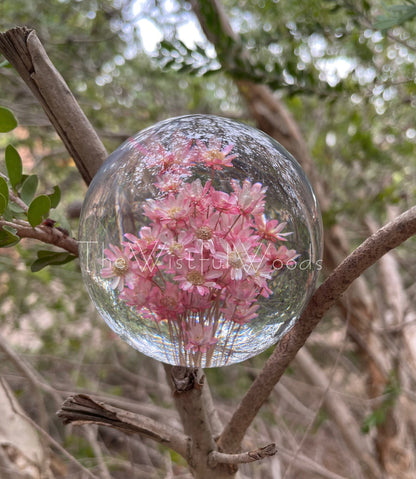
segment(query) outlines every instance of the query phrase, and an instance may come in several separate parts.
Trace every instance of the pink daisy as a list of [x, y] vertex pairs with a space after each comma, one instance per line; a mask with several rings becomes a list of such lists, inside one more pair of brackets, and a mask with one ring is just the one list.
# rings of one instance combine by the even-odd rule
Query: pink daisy
[[213, 337], [213, 325], [203, 325], [199, 323], [194, 323], [196, 324], [184, 325], [187, 329], [185, 331], [186, 336], [188, 341], [185, 346], [185, 349], [193, 353], [201, 352], [202, 353], [206, 353], [210, 347], [216, 344], [218, 340], [217, 338]]
[[239, 303], [228, 302], [226, 306], [220, 310], [223, 312], [226, 319], [242, 325], [248, 322], [258, 316], [256, 312], [259, 307], [259, 304], [252, 304], [243, 302]]
[[263, 188], [261, 183], [255, 183], [253, 186], [250, 181], [245, 179], [241, 188], [239, 181], [235, 180], [231, 180], [231, 185], [234, 191], [237, 205], [242, 215], [259, 215], [263, 213], [265, 201], [264, 200], [267, 188]]
[[264, 215], [256, 216], [255, 222], [259, 236], [267, 241], [274, 241], [278, 240], [283, 241], [288, 241], [285, 237], [291, 234], [291, 232], [287, 233], [280, 233], [283, 231], [287, 224], [286, 222], [281, 223], [277, 220], [270, 220], [268, 221]]
[[108, 279], [112, 278], [111, 285], [110, 285], [112, 289], [118, 289], [122, 291], [127, 283], [128, 285], [133, 283], [135, 276], [132, 271], [130, 258], [129, 257], [130, 252], [128, 247], [125, 247], [123, 251], [118, 247], [110, 244], [108, 249], [104, 249], [104, 253], [110, 264], [102, 269], [100, 273], [102, 277]]
[[295, 264], [297, 259], [300, 255], [294, 249], [290, 250], [285, 246], [281, 246], [276, 250], [275, 246], [269, 243], [268, 246], [264, 245], [263, 250], [263, 256], [267, 261], [268, 264], [272, 266], [273, 269], [277, 270], [281, 269], [285, 266], [291, 266]]
[[[218, 270], [211, 270], [203, 271], [202, 268], [195, 267], [195, 263], [188, 264], [184, 263], [180, 271], [181, 274], [174, 277], [174, 280], [178, 281], [180, 289], [190, 292], [197, 291], [202, 296], [209, 294], [211, 288], [220, 289], [220, 287], [214, 280], [223, 275], [223, 272]], [[203, 264], [203, 259], [199, 258], [200, 260], [199, 264]], [[198, 261], [196, 258], [196, 266], [198, 266]]]
[[213, 136], [209, 139], [207, 147], [201, 140], [196, 140], [197, 149], [200, 160], [207, 166], [215, 170], [221, 170], [225, 166], [229, 167], [233, 167], [232, 160], [239, 156], [236, 154], [230, 155], [234, 145], [230, 144], [221, 149], [221, 140]]

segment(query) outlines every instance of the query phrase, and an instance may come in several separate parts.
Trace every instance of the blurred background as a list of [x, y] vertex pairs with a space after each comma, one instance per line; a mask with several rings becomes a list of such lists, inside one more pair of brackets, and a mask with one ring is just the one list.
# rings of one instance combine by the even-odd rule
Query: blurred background
[[[217, 114], [262, 127], [275, 123], [285, 124], [273, 101], [289, 112], [305, 147], [298, 158], [308, 173], [321, 202], [327, 243], [321, 280], [370, 233], [414, 204], [416, 193], [416, 64], [416, 6], [411, 1], [331, 0], [302, 2], [291, 0], [223, 0], [223, 8], [235, 36], [219, 29], [209, 43], [189, 3], [178, 0], [108, 0], [2, 0], [0, 7], [0, 31], [23, 25], [35, 29], [54, 65], [60, 71], [109, 152], [138, 131], [162, 119], [189, 113]], [[241, 479], [352, 478], [410, 478], [415, 478], [416, 244], [414, 237], [371, 269], [324, 319], [274, 391], [249, 432], [244, 447], [253, 448], [275, 441], [280, 454], [260, 463], [241, 467]], [[0, 249], [0, 373], [29, 417], [86, 468], [101, 478], [191, 478], [181, 458], [158, 444], [109, 429], [64, 427], [55, 415], [65, 397], [74, 392], [87, 392], [117, 405], [178, 426], [179, 422], [162, 365], [139, 354], [116, 337], [98, 316], [83, 287], [77, 261], [31, 273], [30, 265], [43, 245], [26, 239], [14, 247]], [[20, 127], [0, 137], [0, 171], [4, 171], [3, 150], [11, 142], [22, 155], [25, 173], [38, 174], [43, 192], [59, 183], [63, 199], [52, 217], [76, 238], [80, 206], [87, 190], [74, 164], [34, 97], [19, 76], [0, 59], [0, 105], [13, 110]], [[16, 468], [22, 478], [79, 478], [88, 477], [40, 432], [15, 436], [11, 422], [0, 427], [0, 477], [8, 478], [7, 467]], [[271, 351], [238, 365], [206, 371], [216, 405], [224, 424], [267, 358]], [[250, 98], [246, 86], [262, 85], [275, 99]], [[35, 449], [45, 465], [41, 471], [28, 460]], [[215, 28], [216, 20], [207, 15], [206, 27]], [[267, 107], [276, 115], [267, 124]], [[0, 394], [0, 412], [6, 403]]]

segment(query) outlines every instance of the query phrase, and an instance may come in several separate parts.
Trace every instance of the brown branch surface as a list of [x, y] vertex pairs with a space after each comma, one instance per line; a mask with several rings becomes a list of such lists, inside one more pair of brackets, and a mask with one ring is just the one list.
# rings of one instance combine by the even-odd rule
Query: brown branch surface
[[[291, 152], [300, 163], [310, 179], [321, 207], [325, 211], [330, 205], [330, 192], [309, 153], [308, 148], [298, 125], [281, 100], [267, 87], [242, 78], [241, 74], [234, 80], [242, 96], [246, 100], [248, 108], [258, 127], [276, 139]], [[388, 372], [393, 362], [391, 356], [380, 343], [380, 338], [374, 331], [374, 324], [377, 320], [378, 314], [376, 303], [364, 278], [358, 278], [344, 297], [339, 297], [338, 305], [344, 318], [349, 318], [349, 335], [357, 345], [365, 370], [369, 373], [368, 388], [370, 397], [380, 394], [388, 383]], [[225, 71], [233, 75], [233, 65], [240, 63], [250, 62], [250, 56], [239, 37], [232, 28], [220, 0], [191, 0], [192, 7], [208, 40], [212, 42]], [[324, 265], [327, 271], [333, 270], [349, 253], [351, 249], [343, 229], [338, 225], [325, 230], [325, 258]], [[285, 347], [276, 350], [282, 355], [281, 363], [287, 365]], [[253, 406], [265, 400], [255, 396]], [[245, 417], [246, 424], [250, 423], [249, 417]], [[238, 444], [239, 440], [236, 435], [234, 444]], [[279, 363], [279, 358], [275, 356], [275, 362]]]
[[355, 279], [359, 277], [363, 272], [389, 251], [395, 248], [412, 236], [416, 234], [416, 205], [383, 227], [365, 241], [339, 265], [320, 287], [315, 292], [304, 311], [290, 332], [286, 334], [278, 344], [262, 370], [242, 400], [231, 419], [225, 428], [219, 440], [219, 445], [223, 451], [231, 453], [237, 452], [246, 431], [271, 392], [298, 351], [304, 344], [325, 313], [329, 310]]
[[214, 477], [217, 479], [227, 479], [234, 474], [236, 470], [235, 466], [225, 466], [220, 463], [212, 464], [208, 461], [209, 454], [217, 449], [207, 408], [204, 398], [205, 376], [200, 368], [176, 367], [165, 365], [165, 370], [169, 382], [174, 393], [175, 405], [181, 418], [185, 433], [189, 435], [192, 439], [189, 449], [187, 459], [189, 465], [196, 479], [210, 479]]
[[107, 156], [106, 150], [60, 74], [52, 64], [34, 30], [23, 27], [19, 27], [0, 34], [0, 51], [4, 56], [14, 67], [40, 103], [53, 126], [62, 140], [73, 159], [85, 182], [89, 184], [95, 174]]
[[139, 434], [166, 445], [185, 458], [187, 457], [188, 445], [189, 438], [177, 430], [167, 425], [160, 423], [142, 415], [129, 412], [104, 403], [96, 401], [87, 395], [79, 394], [66, 399], [61, 408], [57, 413], [65, 424], [74, 424], [78, 425], [87, 424], [95, 424], [107, 426], [118, 429], [126, 433]]
[[[416, 232], [416, 209], [412, 208], [369, 238], [337, 268], [315, 293], [301, 317], [289, 334], [282, 339], [242, 401], [222, 434], [219, 443], [225, 453], [237, 452], [244, 434], [286, 368], [325, 313], [360, 274], [388, 251], [396, 247]], [[106, 156], [105, 149], [79, 107], [62, 78], [52, 65], [34, 32], [24, 29], [15, 29], [0, 35], [0, 50], [16, 69], [39, 100], [62, 139], [86, 182], [90, 181]], [[289, 149], [298, 145], [298, 152], [292, 151], [307, 171], [310, 159], [304, 141], [291, 117], [284, 116], [287, 112], [267, 88], [248, 82], [240, 82], [239, 87], [260, 127], [278, 139]], [[192, 425], [192, 417], [203, 418], [206, 414], [198, 389], [194, 387], [182, 392], [181, 417], [188, 416], [186, 428], [193, 429], [198, 438], [197, 421]], [[101, 420], [116, 427], [120, 426], [120, 417], [114, 418], [115, 411], [106, 406], [103, 420], [102, 404], [92, 407], [102, 415], [95, 416], [81, 415], [71, 417], [77, 423], [90, 422], [102, 424]], [[202, 441], [211, 444], [209, 418], [204, 418]], [[181, 455], [189, 458], [189, 445], [185, 436], [181, 435]], [[332, 244], [346, 251], [342, 235], [333, 234]], [[124, 412], [131, 432], [138, 432], [142, 424], [129, 423], [130, 413]], [[321, 204], [325, 208], [325, 197], [317, 186], [322, 184], [312, 179]], [[160, 431], [150, 428], [148, 437], [165, 437]], [[206, 477], [221, 477], [216, 470], [207, 471]], [[218, 2], [204, 0], [201, 4], [211, 3], [218, 7]], [[334, 263], [337, 257], [331, 254], [330, 263]], [[280, 121], [280, 126], [277, 131], [272, 130]], [[65, 413], [80, 413], [76, 409]], [[212, 452], [217, 449], [214, 442]], [[203, 414], [198, 413], [201, 405]], [[310, 177], [316, 175], [308, 171]], [[194, 385], [202, 384], [197, 380]], [[358, 296], [359, 304], [363, 303]]]
[[17, 230], [15, 234], [21, 238], [29, 238], [36, 239], [44, 243], [50, 244], [61, 248], [78, 257], [78, 244], [76, 240], [54, 227], [40, 225], [34, 228], [27, 222], [22, 220], [10, 222], [0, 219], [0, 230], [2, 226], [9, 226]]
[[278, 452], [275, 444], [273, 443], [260, 448], [253, 450], [237, 454], [228, 454], [216, 451], [212, 451], [209, 456], [209, 462], [211, 465], [215, 465], [219, 463], [226, 464], [237, 464], [250, 463], [256, 461], [261, 460], [268, 456], [273, 456]]

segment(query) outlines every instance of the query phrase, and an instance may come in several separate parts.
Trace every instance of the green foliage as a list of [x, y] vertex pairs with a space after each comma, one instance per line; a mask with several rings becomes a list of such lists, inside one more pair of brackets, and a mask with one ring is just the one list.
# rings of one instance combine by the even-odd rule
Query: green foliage
[[17, 121], [12, 112], [6, 108], [2, 107], [0, 107], [0, 133], [3, 133], [11, 131], [17, 126]]
[[9, 199], [9, 192], [7, 183], [4, 178], [0, 177], [0, 215], [2, 215], [6, 209]]
[[[60, 188], [57, 186], [53, 186], [53, 193], [46, 195], [42, 194], [35, 197], [39, 184], [39, 180], [37, 175], [24, 175], [22, 169], [22, 161], [18, 152], [12, 145], [7, 145], [5, 152], [5, 162], [7, 173], [5, 177], [0, 176], [0, 217], [11, 223], [16, 219], [27, 219], [29, 223], [33, 228], [42, 223], [49, 215], [50, 209], [58, 206], [61, 196]], [[63, 265], [75, 259], [75, 256], [65, 252], [41, 251], [37, 251], [37, 259], [32, 263], [31, 268], [32, 272], [37, 272], [49, 265]], [[21, 240], [17, 233], [17, 229], [10, 225], [2, 225], [0, 232], [0, 248], [15, 246]], [[17, 199], [10, 200], [9, 184], [12, 189], [14, 194], [28, 206], [27, 211], [18, 203]]]
[[5, 225], [0, 230], [0, 247], [8, 247], [15, 246], [20, 240], [20, 239], [16, 234], [17, 230], [12, 227]]
[[56, 208], [58, 205], [60, 201], [61, 197], [61, 192], [59, 186], [54, 186], [53, 188], [54, 192], [48, 195], [50, 200], [51, 206], [51, 208]]
[[[4, 217], [7, 221], [13, 221], [13, 218], [21, 219], [26, 217], [32, 227], [35, 227], [48, 217], [51, 208], [56, 208], [60, 202], [61, 192], [58, 186], [53, 186], [53, 193], [46, 195], [40, 195], [35, 197], [39, 183], [38, 175], [24, 175], [21, 157], [15, 147], [9, 144], [5, 150], [5, 163], [8, 176], [0, 177], [0, 215]], [[17, 243], [19, 239], [16, 235], [17, 230], [7, 226], [3, 226], [1, 232], [0, 247], [8, 247]], [[14, 194], [24, 202], [28, 207], [27, 211], [14, 199], [10, 201], [9, 187], [8, 182], [13, 190]]]
[[37, 197], [30, 203], [27, 214], [28, 220], [30, 224], [33, 228], [40, 224], [42, 221], [48, 217], [51, 206], [51, 201], [48, 195], [41, 195]]
[[20, 192], [20, 196], [23, 201], [28, 205], [30, 204], [34, 197], [37, 189], [38, 187], [38, 179], [37, 175], [29, 175], [24, 181], [21, 188]]
[[4, 195], [0, 193], [0, 215], [2, 215], [6, 209], [8, 200], [7, 199]]
[[393, 408], [396, 402], [400, 395], [401, 389], [399, 383], [395, 374], [391, 374], [389, 380], [383, 393], [383, 399], [380, 405], [373, 410], [364, 420], [361, 427], [361, 431], [365, 434], [368, 434], [372, 429], [381, 425], [385, 422], [388, 414]]
[[9, 191], [8, 186], [6, 180], [2, 177], [0, 177], [0, 194], [2, 194], [6, 200], [6, 204], [7, 204], [9, 197]]
[[192, 48], [188, 47], [185, 43], [178, 39], [173, 41], [163, 40], [160, 44], [158, 58], [164, 69], [166, 71], [173, 69], [180, 73], [186, 73], [198, 75], [205, 75], [210, 74], [219, 70], [219, 66], [217, 62], [207, 57], [205, 50], [201, 46], [197, 44]]
[[386, 8], [386, 15], [381, 15], [377, 17], [374, 26], [377, 29], [384, 30], [388, 30], [396, 26], [398, 26], [412, 20], [416, 15], [416, 3], [412, 0], [407, 0], [406, 4], [396, 5]]
[[62, 265], [74, 260], [77, 257], [69, 253], [63, 252], [55, 252], [47, 250], [39, 250], [37, 253], [37, 259], [32, 263], [31, 268], [31, 272], [37, 272], [49, 265]]
[[18, 184], [19, 185], [22, 179], [22, 161], [18, 152], [12, 145], [8, 145], [5, 152], [5, 160], [8, 176], [12, 187], [15, 191]]

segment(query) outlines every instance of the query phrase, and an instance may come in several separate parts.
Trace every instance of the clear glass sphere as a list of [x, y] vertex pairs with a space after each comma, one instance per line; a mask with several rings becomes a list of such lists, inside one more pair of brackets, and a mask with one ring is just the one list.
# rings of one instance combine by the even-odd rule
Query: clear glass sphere
[[190, 115], [163, 121], [135, 135], [113, 152], [100, 169], [89, 187], [82, 210], [79, 237], [80, 259], [84, 282], [95, 305], [107, 323], [118, 335], [143, 354], [173, 365], [212, 367], [240, 362], [261, 352], [279, 340], [295, 323], [313, 290], [321, 263], [321, 217], [314, 193], [301, 167], [279, 143], [256, 129], [232, 120], [208, 115]]

